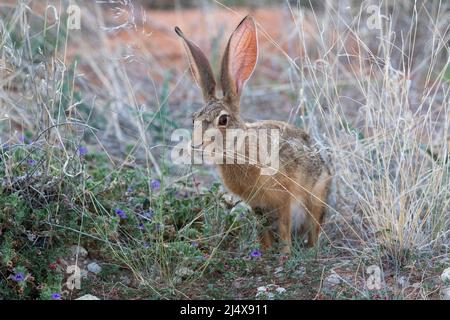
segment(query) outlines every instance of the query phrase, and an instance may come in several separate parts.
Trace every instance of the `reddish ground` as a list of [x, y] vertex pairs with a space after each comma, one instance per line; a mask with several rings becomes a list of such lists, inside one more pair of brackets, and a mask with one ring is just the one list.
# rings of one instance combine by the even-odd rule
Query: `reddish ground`
[[252, 9], [242, 8], [233, 12], [223, 9], [211, 10], [207, 12], [196, 9], [177, 11], [170, 11], [150, 10], [146, 12], [146, 18], [141, 20], [135, 32], [121, 32], [116, 36], [121, 39], [113, 38], [115, 45], [131, 44], [136, 48], [140, 48], [149, 52], [160, 62], [164, 64], [184, 63], [184, 58], [179, 40], [173, 30], [175, 26], [179, 26], [185, 34], [200, 46], [208, 57], [212, 55], [212, 47], [218, 36], [221, 50], [225, 45], [225, 41], [243, 17], [248, 14], [252, 15], [257, 22], [259, 31], [259, 44], [262, 52], [280, 50], [273, 45], [275, 41], [285, 52], [292, 51], [295, 46], [298, 52], [299, 47], [293, 40], [291, 35], [282, 33], [287, 29], [285, 24], [292, 24], [292, 17], [288, 16], [288, 12], [275, 8]]

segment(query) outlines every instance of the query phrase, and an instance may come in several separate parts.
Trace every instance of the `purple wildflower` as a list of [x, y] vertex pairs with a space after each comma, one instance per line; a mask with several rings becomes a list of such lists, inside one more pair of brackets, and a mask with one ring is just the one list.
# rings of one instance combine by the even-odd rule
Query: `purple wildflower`
[[199, 243], [194, 241], [192, 243], [191, 241], [191, 246], [197, 248], [199, 245]]
[[19, 137], [19, 141], [24, 144], [31, 144], [31, 140], [25, 136], [23, 135]]
[[122, 219], [127, 219], [127, 215], [126, 214], [123, 210], [119, 209], [115, 209], [115, 213]]
[[256, 249], [252, 251], [251, 250], [250, 257], [255, 258], [260, 258], [262, 255], [261, 251]]
[[151, 187], [153, 191], [156, 191], [160, 189], [161, 185], [161, 184], [160, 180], [155, 179], [151, 181]]
[[84, 156], [87, 155], [88, 151], [87, 147], [81, 146], [78, 147], [78, 151], [80, 155], [80, 156]]
[[145, 227], [143, 223], [139, 223], [138, 228], [139, 229], [143, 231], [145, 230]]
[[33, 141], [27, 137], [25, 136], [21, 136], [19, 139], [21, 143], [29, 145], [31, 145]]
[[61, 300], [62, 296], [61, 298], [61, 294], [57, 293], [53, 293], [51, 296], [51, 299], [54, 300]]
[[25, 280], [25, 276], [24, 274], [20, 272], [21, 273], [18, 273], [13, 276], [12, 275], [12, 280], [17, 282], [21, 282]]
[[32, 159], [29, 159], [27, 163], [28, 163], [29, 166], [35, 166], [37, 164], [36, 160]]
[[154, 216], [155, 213], [154, 212], [152, 209], [150, 209], [142, 214], [144, 215], [143, 216], [148, 220], [152, 220]]

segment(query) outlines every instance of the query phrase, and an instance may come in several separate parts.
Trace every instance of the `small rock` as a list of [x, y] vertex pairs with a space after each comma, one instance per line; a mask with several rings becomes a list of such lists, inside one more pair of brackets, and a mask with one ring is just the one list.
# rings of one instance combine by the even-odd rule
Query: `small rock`
[[446, 287], [446, 288], [441, 289], [442, 300], [450, 300], [450, 287]]
[[276, 268], [274, 273], [277, 274], [283, 272], [284, 268], [283, 270], [283, 267], [278, 267]]
[[261, 286], [257, 288], [257, 293], [264, 293], [268, 291], [268, 290], [265, 286]]
[[74, 245], [70, 247], [70, 251], [72, 256], [76, 256], [86, 258], [88, 254], [88, 251], [84, 248], [80, 246]]
[[257, 292], [256, 297], [258, 298], [260, 297], [265, 298], [271, 300], [274, 298], [274, 294], [271, 292], [270, 291], [271, 285], [267, 285], [269, 286], [262, 286], [257, 288]]
[[87, 267], [88, 271], [93, 273], [95, 274], [99, 274], [102, 270], [101, 266], [95, 262], [93, 262], [87, 265]]
[[132, 281], [131, 280], [128, 276], [121, 276], [120, 278], [120, 282], [125, 285], [127, 286], [131, 285]]
[[277, 287], [279, 288], [276, 288], [276, 292], [279, 294], [282, 294], [286, 292], [286, 289], [281, 287]]
[[260, 297], [265, 298], [271, 300], [275, 297], [275, 293], [278, 294], [282, 294], [286, 292], [286, 289], [274, 284], [270, 284], [266, 286], [261, 286], [257, 288], [257, 292], [256, 297], [258, 298]]
[[403, 287], [403, 288], [408, 286], [409, 284], [409, 279], [407, 277], [403, 276], [402, 276], [397, 279], [397, 283], [402, 287]]
[[179, 267], [175, 272], [177, 276], [182, 277], [189, 277], [193, 275], [194, 273], [195, 272], [191, 269], [186, 267]]
[[419, 282], [415, 282], [417, 283], [412, 284], [412, 287], [415, 289], [419, 289], [421, 287], [421, 283]]
[[450, 282], [450, 267], [448, 268], [446, 268], [441, 275], [441, 280], [445, 283]]
[[76, 299], [77, 300], [100, 300], [99, 298], [90, 294], [87, 294], [83, 296]]
[[299, 276], [303, 276], [306, 272], [306, 268], [304, 267], [299, 267], [294, 273]]
[[332, 272], [325, 280], [325, 282], [331, 285], [337, 285], [341, 283], [341, 279], [339, 275], [334, 272]]

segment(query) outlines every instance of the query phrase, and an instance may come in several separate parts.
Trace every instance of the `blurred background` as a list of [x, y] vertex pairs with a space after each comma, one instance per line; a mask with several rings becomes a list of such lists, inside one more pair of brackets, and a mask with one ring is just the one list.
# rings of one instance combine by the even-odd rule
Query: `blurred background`
[[[245, 15], [252, 14], [258, 23], [260, 53], [258, 66], [243, 97], [243, 115], [248, 121], [270, 118], [298, 123], [314, 104], [324, 109], [338, 107], [346, 121], [358, 125], [358, 111], [366, 102], [368, 92], [359, 86], [366, 80], [377, 79], [385, 75], [386, 70], [397, 75], [413, 89], [435, 85], [435, 78], [447, 64], [448, 52], [444, 48], [448, 43], [448, 7], [438, 1], [419, 1], [414, 5], [407, 1], [385, 2], [382, 7], [377, 7], [376, 2], [338, 1], [197, 1], [115, 1], [79, 2], [81, 10], [81, 30], [66, 30], [59, 22], [66, 18], [70, 1], [28, 2], [26, 21], [32, 24], [29, 31], [34, 64], [42, 63], [49, 54], [53, 55], [53, 73], [58, 72], [58, 63], [62, 62], [67, 69], [63, 76], [74, 75], [69, 89], [71, 106], [59, 111], [85, 120], [95, 121], [100, 135], [117, 139], [122, 143], [111, 152], [123, 150], [127, 140], [132, 141], [143, 132], [136, 126], [136, 116], [140, 116], [144, 122], [157, 113], [162, 117], [171, 116], [167, 123], [170, 127], [190, 125], [189, 115], [201, 105], [200, 93], [189, 74], [187, 61], [182, 47], [173, 30], [176, 25], [205, 51], [217, 75], [224, 47], [230, 34]], [[3, 105], [14, 120], [19, 113], [16, 130], [23, 133], [22, 125], [33, 132], [43, 116], [37, 107], [24, 110], [22, 106]], [[18, 59], [14, 63], [27, 63], [15, 54], [14, 45], [8, 53], [8, 47], [15, 39], [5, 37], [3, 54], [6, 64], [9, 57]], [[413, 112], [420, 106], [421, 102], [415, 90], [410, 90], [406, 102]], [[5, 17], [13, 17], [17, 8], [14, 1], [6, 1], [1, 9]], [[29, 85], [18, 76], [7, 83], [9, 87]], [[374, 22], [389, 27], [389, 31], [370, 27]], [[370, 5], [379, 9], [379, 17], [374, 20]], [[147, 144], [157, 144], [154, 134], [149, 134]], [[16, 17], [13, 27], [20, 27], [22, 18]], [[161, 125], [153, 120], [148, 126], [155, 127]], [[430, 67], [426, 77], [420, 70]], [[430, 30], [430, 19], [435, 19], [434, 27]], [[431, 36], [434, 32], [439, 35], [440, 41]], [[55, 20], [54, 13], [61, 15], [61, 20]], [[426, 57], [433, 55], [432, 64]], [[37, 72], [33, 77], [45, 77]], [[14, 68], [5, 68], [6, 73]]]

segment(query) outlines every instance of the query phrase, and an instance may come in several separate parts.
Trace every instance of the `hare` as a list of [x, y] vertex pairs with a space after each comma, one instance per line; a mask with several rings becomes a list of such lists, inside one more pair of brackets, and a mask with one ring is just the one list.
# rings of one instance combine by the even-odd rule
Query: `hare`
[[[269, 214], [273, 223], [265, 228], [261, 240], [264, 249], [271, 248], [276, 238], [280, 241], [282, 254], [290, 254], [292, 234], [307, 233], [308, 246], [312, 247], [316, 245], [324, 217], [331, 179], [331, 175], [314, 142], [306, 132], [285, 122], [268, 120], [251, 123], [244, 122], [240, 116], [240, 97], [245, 84], [253, 72], [256, 65], [258, 53], [257, 32], [255, 22], [251, 16], [247, 16], [240, 23], [229, 39], [222, 60], [220, 81], [223, 93], [222, 99], [216, 96], [216, 83], [210, 64], [200, 48], [187, 38], [177, 26], [174, 31], [181, 37], [185, 46], [194, 78], [201, 89], [205, 105], [193, 115], [194, 121], [200, 122], [208, 129], [213, 128], [222, 132], [232, 129], [240, 129], [245, 132], [256, 129], [274, 129], [279, 131], [279, 167], [274, 174], [262, 174], [261, 163], [222, 163], [217, 165], [225, 186], [254, 209], [261, 209]], [[249, 139], [245, 139], [244, 147], [249, 147]], [[191, 146], [206, 148], [203, 140], [199, 146]]]

